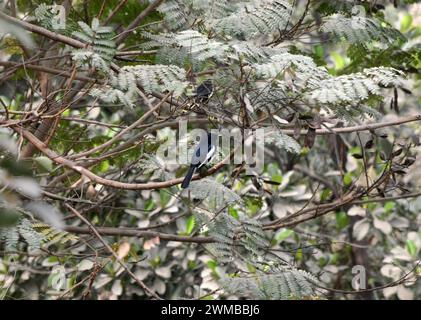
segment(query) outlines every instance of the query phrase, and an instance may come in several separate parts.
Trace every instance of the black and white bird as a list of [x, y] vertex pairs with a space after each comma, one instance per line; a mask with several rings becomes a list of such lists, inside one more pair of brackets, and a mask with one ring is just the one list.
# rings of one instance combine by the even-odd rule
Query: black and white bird
[[211, 97], [213, 94], [214, 90], [213, 86], [212, 81], [213, 80], [207, 79], [196, 88], [196, 92], [194, 96], [197, 103], [204, 103], [208, 101]]
[[201, 168], [205, 164], [209, 163], [216, 152], [218, 135], [213, 133], [209, 133], [205, 136], [202, 136], [198, 144], [195, 148], [194, 152], [191, 159], [191, 163], [188, 171], [181, 185], [182, 188], [184, 189], [188, 187], [194, 174], [196, 170]]

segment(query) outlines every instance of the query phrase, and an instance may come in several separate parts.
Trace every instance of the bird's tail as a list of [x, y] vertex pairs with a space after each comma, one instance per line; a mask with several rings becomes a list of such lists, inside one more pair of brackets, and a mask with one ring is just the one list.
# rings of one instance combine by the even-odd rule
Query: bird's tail
[[194, 166], [190, 166], [190, 167], [181, 185], [182, 188], [184, 189], [188, 187], [195, 171], [195, 167]]

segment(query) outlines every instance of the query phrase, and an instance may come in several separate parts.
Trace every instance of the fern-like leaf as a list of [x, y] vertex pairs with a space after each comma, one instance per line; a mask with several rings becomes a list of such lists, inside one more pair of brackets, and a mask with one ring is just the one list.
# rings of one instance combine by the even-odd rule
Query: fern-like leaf
[[266, 299], [277, 300], [294, 299], [307, 297], [315, 294], [315, 284], [317, 283], [317, 279], [306, 271], [283, 267], [276, 270], [262, 271], [258, 271], [253, 275], [230, 277], [225, 277], [220, 280], [222, 287], [229, 293], [244, 296], [253, 299]]
[[219, 183], [214, 180], [205, 178], [198, 181], [192, 181], [188, 189], [191, 193], [194, 198], [199, 199], [207, 199], [208, 202], [215, 205], [216, 208], [233, 203], [242, 201], [240, 196], [230, 189]]
[[4, 227], [0, 228], [0, 241], [5, 241], [6, 250], [12, 251], [17, 250], [20, 239], [23, 239], [25, 243], [27, 243], [29, 249], [37, 249], [46, 243], [55, 243], [64, 244], [78, 240], [78, 237], [65, 231], [56, 229], [45, 223], [33, 220], [33, 221], [22, 217], [15, 226], [9, 227]]
[[155, 35], [148, 33], [143, 33], [144, 37], [152, 40], [143, 45], [144, 48], [150, 48], [157, 47], [163, 50], [170, 48], [184, 58], [188, 58], [193, 61], [200, 62], [210, 58], [221, 59], [226, 56], [225, 52], [228, 50], [228, 46], [220, 42], [210, 39], [205, 35], [195, 30], [186, 30], [176, 33], [170, 33]]
[[383, 42], [393, 42], [396, 38], [404, 39], [403, 35], [396, 30], [391, 28], [386, 28], [373, 18], [358, 16], [347, 17], [341, 14], [336, 14], [329, 17], [326, 22], [322, 25], [321, 30], [324, 32], [329, 33], [334, 35], [336, 39], [345, 40], [351, 43], [363, 43], [375, 40]]
[[318, 87], [310, 92], [310, 96], [309, 100], [318, 102], [321, 104], [339, 104], [343, 103], [356, 105], [367, 99], [370, 95], [376, 95], [380, 94], [381, 89], [385, 87], [398, 87], [402, 85], [402, 74], [400, 71], [390, 68], [377, 67], [379, 68], [374, 68], [366, 69], [362, 72], [336, 77], [330, 76], [318, 83]]
[[78, 23], [81, 31], [75, 31], [71, 34], [87, 44], [87, 48], [75, 50], [72, 53], [72, 57], [78, 64], [82, 66], [86, 65], [91, 66], [105, 73], [110, 73], [110, 64], [116, 52], [116, 46], [113, 40], [113, 29], [110, 27], [100, 26], [98, 19], [94, 18], [90, 26], [80, 20]]
[[154, 91], [162, 92], [163, 91], [173, 92], [173, 96], [180, 96], [189, 84], [186, 80], [186, 73], [184, 69], [172, 65], [168, 66], [162, 65], [137, 65], [135, 66], [127, 66], [122, 68], [123, 71], [132, 73], [142, 86], [146, 92], [150, 93]]
[[286, 26], [290, 17], [292, 8], [287, 1], [279, 0], [275, 0], [273, 1], [265, 1], [255, 5], [248, 3], [238, 11], [224, 18], [215, 20], [213, 27], [217, 32], [237, 37], [241, 39], [251, 38], [262, 35], [267, 35], [279, 30], [283, 30]]
[[275, 128], [265, 133], [265, 143], [272, 144], [273, 144], [282, 150], [285, 150], [292, 153], [300, 153], [301, 149], [301, 147], [299, 143], [293, 138], [285, 134], [284, 134]]

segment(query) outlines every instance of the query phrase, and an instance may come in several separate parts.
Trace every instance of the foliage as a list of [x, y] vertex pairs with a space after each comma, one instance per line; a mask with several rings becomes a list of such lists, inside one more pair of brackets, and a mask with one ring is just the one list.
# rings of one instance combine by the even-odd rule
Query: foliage
[[265, 35], [285, 28], [290, 17], [292, 9], [288, 1], [281, 0], [277, 0], [275, 1], [268, 1], [249, 3], [237, 6], [241, 8], [240, 9], [226, 17], [219, 19], [215, 19], [214, 28], [218, 33], [222, 33], [242, 39]]
[[269, 299], [284, 300], [294, 298], [300, 298], [312, 296], [314, 293], [313, 283], [318, 281], [313, 276], [303, 271], [291, 269], [290, 270], [279, 267], [268, 267], [269, 271], [263, 272], [257, 272], [256, 275], [247, 277], [235, 277], [223, 279], [223, 286], [230, 293], [255, 299]]
[[111, 27], [100, 26], [99, 20], [95, 18], [92, 21], [91, 27], [82, 21], [77, 22], [80, 28], [80, 31], [74, 31], [73, 36], [80, 39], [89, 46], [89, 48], [76, 50], [72, 52], [72, 57], [78, 64], [82, 65], [86, 64], [103, 72], [108, 73], [110, 69], [110, 65], [115, 53], [115, 44], [113, 40], [113, 31]]
[[[141, 283], [162, 298], [261, 299], [420, 299], [419, 256], [421, 250], [419, 128], [421, 7], [402, 0], [394, 6], [381, 2], [354, 1], [218, 0], [168, 0], [149, 12], [147, 8], [155, 3], [130, 0], [119, 8], [116, 0], [101, 2], [77, 2], [66, 8], [66, 25], [57, 24], [57, 8], [49, 2], [18, 1], [15, 15], [9, 1], [0, 15], [1, 38], [0, 130], [0, 297], [15, 299], [119, 299], [150, 298]], [[230, 143], [229, 151], [220, 147], [211, 164], [196, 170], [197, 177], [185, 191], [179, 187], [189, 165], [182, 161], [194, 148], [195, 142], [188, 143], [189, 131], [216, 128]], [[252, 157], [265, 160], [260, 169], [229, 153], [244, 146], [241, 135], [256, 129], [263, 129], [265, 140], [252, 144]], [[353, 269], [357, 264], [365, 267], [368, 291], [356, 292]], [[213, 95], [206, 100], [197, 96], [196, 88], [207, 79], [212, 81]], [[12, 15], [19, 19], [10, 24]]]
[[323, 25], [321, 30], [328, 33], [331, 33], [340, 39], [343, 39], [350, 43], [365, 43], [374, 40], [381, 42], [392, 42], [395, 40], [403, 37], [397, 29], [383, 27], [377, 20], [370, 18], [358, 16], [346, 17], [341, 14], [336, 14], [329, 17]]

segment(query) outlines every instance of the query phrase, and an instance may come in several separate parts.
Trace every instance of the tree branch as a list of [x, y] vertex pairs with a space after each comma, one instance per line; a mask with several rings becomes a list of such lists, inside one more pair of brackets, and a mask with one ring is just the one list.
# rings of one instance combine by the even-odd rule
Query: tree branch
[[104, 240], [100, 234], [92, 224], [75, 209], [66, 203], [65, 206], [76, 216], [82, 221], [87, 224], [89, 229], [107, 249], [119, 263], [126, 271], [140, 286], [144, 290], [146, 294], [160, 300], [161, 299], [156, 293], [146, 286], [144, 282], [139, 279], [133, 273], [119, 256], [115, 252], [108, 243]]
[[[316, 132], [317, 135], [325, 135], [336, 134], [349, 133], [363, 131], [373, 130], [386, 127], [393, 126], [410, 122], [421, 121], [421, 114], [399, 118], [395, 120], [385, 122], [365, 124], [361, 125], [345, 127], [328, 129], [317, 129]], [[294, 129], [282, 129], [281, 132], [288, 135], [294, 135]], [[306, 135], [308, 130], [303, 130], [299, 133], [302, 135]]]
[[[28, 131], [13, 125], [13, 130], [20, 134], [32, 144], [40, 151], [56, 163], [64, 165], [99, 184], [119, 189], [132, 190], [146, 190], [166, 188], [179, 184], [183, 181], [183, 177], [161, 182], [137, 183], [128, 183], [106, 179], [95, 174], [89, 170], [66, 158], [57, 154], [57, 153], [45, 146], [45, 144]], [[197, 174], [192, 178], [195, 180], [201, 179], [203, 177], [208, 176], [214, 173], [224, 166], [227, 160], [225, 159], [217, 164], [202, 175]], [[228, 156], [230, 159], [231, 155]]]
[[[123, 236], [143, 238], [153, 238], [157, 237], [161, 239], [159, 240], [193, 243], [211, 243], [216, 241], [211, 237], [205, 237], [201, 236], [195, 237], [174, 235], [153, 231], [148, 231], [140, 230], [133, 228], [124, 228], [102, 227], [97, 227], [96, 229], [101, 235], [108, 236]], [[68, 232], [79, 234], [90, 234], [91, 232], [89, 228], [81, 227], [70, 226], [66, 226], [65, 229]]]
[[[9, 61], [0, 61], [0, 66], [10, 67], [23, 68], [49, 73], [68, 78], [72, 78], [72, 73], [67, 71], [52, 68], [38, 65], [21, 63]], [[84, 76], [81, 75], [77, 75], [73, 77], [76, 80], [89, 82], [100, 83], [97, 79]]]
[[116, 38], [116, 43], [117, 45], [123, 42], [130, 34], [134, 29], [138, 27], [143, 20], [145, 18], [157, 7], [164, 1], [162, 0], [155, 0], [146, 8], [131, 22], [127, 28], [127, 29], [120, 33], [117, 39]]
[[16, 18], [7, 15], [0, 11], [0, 18], [9, 22], [17, 26], [22, 27], [27, 30], [44, 36], [52, 40], [61, 42], [69, 45], [76, 48], [82, 48], [86, 47], [86, 44], [78, 40], [50, 31], [44, 28], [38, 26]]

